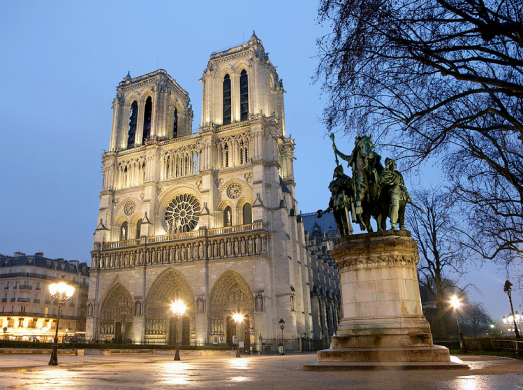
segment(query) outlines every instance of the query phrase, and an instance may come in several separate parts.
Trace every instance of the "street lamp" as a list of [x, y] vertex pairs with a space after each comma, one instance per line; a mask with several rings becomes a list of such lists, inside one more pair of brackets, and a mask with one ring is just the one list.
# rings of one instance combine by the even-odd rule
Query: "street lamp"
[[233, 319], [236, 324], [237, 344], [237, 348], [236, 357], [242, 357], [240, 356], [239, 339], [239, 326], [243, 320], [244, 318], [242, 314], [238, 313], [237, 313], [233, 315]]
[[283, 333], [285, 326], [285, 322], [282, 317], [279, 322], [280, 327], [282, 332], [281, 343], [281, 348], [280, 353], [281, 355], [285, 355], [284, 348], [283, 337]]
[[176, 349], [175, 354], [174, 361], [178, 361], [180, 360], [179, 349], [178, 328], [178, 323], [181, 317], [185, 312], [185, 305], [182, 301], [178, 299], [178, 300], [173, 303], [172, 302], [171, 308], [173, 312], [173, 313], [176, 317], [175, 325], [176, 343]]
[[[62, 305], [64, 305], [67, 300], [71, 299], [74, 294], [75, 288], [67, 284], [63, 280], [58, 283], [53, 283], [49, 285], [50, 297], [56, 301], [58, 306], [58, 310], [55, 335], [52, 352], [49, 363], [49, 365], [58, 365], [57, 353], [58, 343], [58, 334], [60, 314], [60, 310]], [[62, 280], [64, 277], [62, 275]]]
[[460, 325], [459, 316], [459, 309], [461, 305], [459, 298], [455, 295], [451, 297], [451, 305], [455, 308], [456, 312], [456, 316], [459, 334], [460, 349], [460, 353], [464, 354], [468, 352], [465, 345], [463, 336]]
[[[520, 340], [520, 337], [518, 329], [516, 322], [516, 317], [514, 314], [513, 306], [511, 296], [511, 290], [512, 282], [511, 284], [509, 280], [506, 280], [504, 287], [504, 292], [507, 293], [510, 305], [511, 311], [511, 318], [508, 320], [514, 323], [514, 331], [516, 340]], [[519, 318], [519, 313], [518, 316]]]

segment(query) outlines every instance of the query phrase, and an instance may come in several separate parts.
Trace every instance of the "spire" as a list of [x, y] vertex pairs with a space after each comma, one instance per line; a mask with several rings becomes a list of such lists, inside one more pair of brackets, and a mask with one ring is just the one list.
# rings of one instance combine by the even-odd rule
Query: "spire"
[[128, 71], [128, 73], [123, 79], [124, 81], [128, 81], [132, 79], [131, 78], [130, 71]]
[[260, 41], [258, 37], [256, 35], [254, 30], [253, 29], [253, 33], [250, 39], [249, 38], [249, 42], [253, 42]]

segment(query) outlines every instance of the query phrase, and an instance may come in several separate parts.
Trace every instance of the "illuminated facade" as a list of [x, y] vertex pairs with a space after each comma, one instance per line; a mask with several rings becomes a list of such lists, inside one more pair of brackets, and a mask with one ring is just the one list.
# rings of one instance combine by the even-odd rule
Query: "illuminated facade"
[[67, 283], [75, 287], [75, 293], [72, 299], [61, 309], [59, 328], [59, 340], [67, 336], [84, 338], [85, 332], [86, 307], [89, 278], [89, 270], [87, 264], [76, 261], [66, 261], [62, 259], [53, 259], [45, 258], [41, 252], [31, 256], [16, 251], [14, 256], [0, 256], [0, 292], [1, 296], [0, 317], [0, 323], [4, 339], [12, 340], [49, 341], [54, 338], [56, 329], [56, 320], [58, 305], [49, 298], [49, 284], [64, 278]]
[[260, 336], [271, 339], [280, 338], [279, 319], [285, 319], [285, 336], [289, 338], [311, 334], [312, 327], [304, 230], [297, 212], [293, 166], [294, 141], [286, 134], [283, 98], [283, 85], [260, 40], [254, 34], [247, 43], [218, 53], [212, 53], [201, 80], [203, 89], [201, 125], [197, 133], [191, 131], [192, 111], [188, 95], [163, 69], [135, 78], [127, 75], [117, 88], [109, 151], [102, 155], [103, 184], [93, 247], [87, 323], [87, 335], [97, 339], [166, 344], [174, 344], [174, 315], [170, 311], [170, 303], [178, 299], [185, 301], [187, 310], [181, 321], [181, 344], [209, 343], [220, 344], [230, 343], [235, 327], [231, 315], [240, 311], [245, 317], [239, 332], [246, 349]]

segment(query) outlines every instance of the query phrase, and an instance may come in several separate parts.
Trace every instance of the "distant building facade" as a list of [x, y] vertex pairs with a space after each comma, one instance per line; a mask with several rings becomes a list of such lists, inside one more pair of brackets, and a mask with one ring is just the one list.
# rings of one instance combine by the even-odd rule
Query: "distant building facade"
[[0, 255], [0, 320], [1, 330], [0, 335], [9, 340], [35, 340], [48, 341], [54, 338], [56, 329], [57, 305], [49, 296], [49, 284], [62, 280], [75, 287], [74, 297], [61, 308], [59, 327], [59, 336], [61, 340], [66, 336], [85, 337], [86, 308], [89, 279], [89, 269], [87, 264], [72, 260], [55, 259], [45, 258], [42, 252], [31, 255], [26, 255], [20, 252], [15, 252], [13, 256]]
[[310, 255], [309, 275], [311, 307], [313, 322], [312, 338], [318, 339], [332, 336], [338, 328], [338, 323], [341, 319], [341, 296], [338, 269], [333, 258], [329, 254], [330, 250], [334, 248], [334, 240], [340, 237], [332, 213], [325, 213], [321, 218], [317, 218], [315, 212], [302, 214], [305, 232], [307, 249]]
[[[239, 311], [245, 316], [238, 333], [246, 348], [256, 345], [259, 336], [273, 340], [280, 337], [279, 320], [285, 320], [284, 338], [312, 335], [308, 263], [303, 225], [298, 219], [293, 167], [295, 142], [286, 134], [283, 98], [283, 85], [260, 40], [254, 34], [247, 43], [211, 55], [202, 77], [203, 92], [201, 125], [197, 133], [191, 133], [193, 115], [188, 93], [163, 69], [138, 77], [126, 76], [117, 89], [109, 151], [102, 155], [103, 182], [96, 230], [94, 236], [86, 334], [97, 339], [166, 344], [174, 344], [177, 328], [183, 344], [230, 344], [236, 329], [231, 315]], [[174, 326], [176, 320], [169, 305], [179, 298], [187, 307], [179, 327]]]

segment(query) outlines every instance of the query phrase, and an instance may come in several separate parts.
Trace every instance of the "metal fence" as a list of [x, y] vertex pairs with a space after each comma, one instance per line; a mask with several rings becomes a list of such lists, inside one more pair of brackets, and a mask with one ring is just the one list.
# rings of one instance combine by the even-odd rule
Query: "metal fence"
[[[320, 350], [330, 348], [331, 344], [331, 338], [316, 339], [300, 338], [294, 338], [292, 339], [283, 339], [283, 345], [286, 353], [314, 352]], [[257, 339], [256, 342], [248, 346], [244, 346], [239, 349], [245, 353], [259, 353], [266, 354], [279, 353], [279, 347], [282, 343], [282, 339], [262, 339], [260, 345], [260, 339]], [[117, 344], [151, 345], [149, 346], [164, 346], [165, 344], [164, 340], [147, 340], [135, 341], [127, 340], [127, 342], [121, 342]], [[217, 345], [210, 342], [196, 342], [190, 345], [193, 346], [220, 347], [225, 348], [236, 349], [236, 344], [226, 343], [221, 343]], [[117, 342], [110, 340], [98, 342], [104, 344], [112, 344]], [[181, 348], [185, 345], [180, 344]]]
[[[518, 341], [514, 339], [498, 339], [487, 337], [481, 338], [464, 338], [465, 347], [470, 351], [494, 351], [515, 352], [518, 356], [523, 354], [523, 341]], [[460, 349], [459, 339], [434, 339], [434, 344], [443, 346], [452, 349]]]

